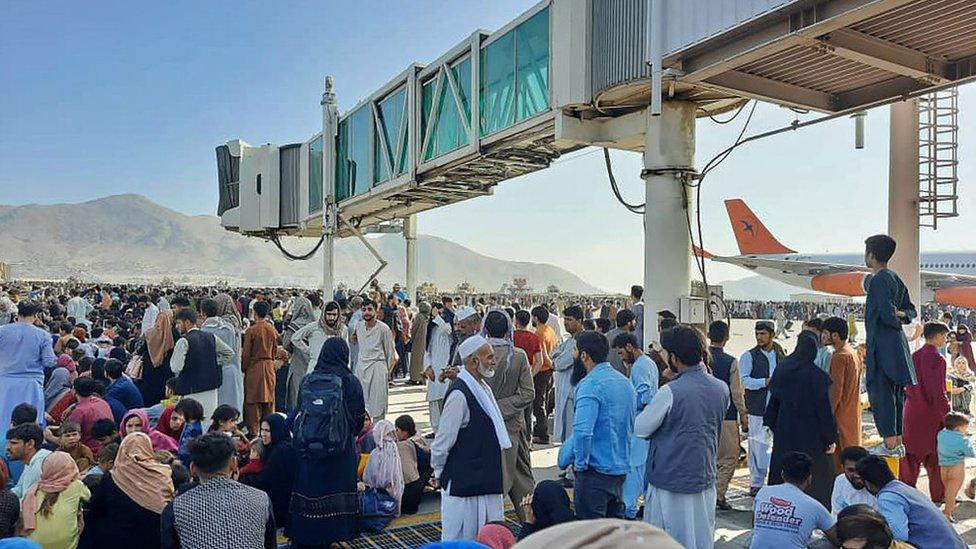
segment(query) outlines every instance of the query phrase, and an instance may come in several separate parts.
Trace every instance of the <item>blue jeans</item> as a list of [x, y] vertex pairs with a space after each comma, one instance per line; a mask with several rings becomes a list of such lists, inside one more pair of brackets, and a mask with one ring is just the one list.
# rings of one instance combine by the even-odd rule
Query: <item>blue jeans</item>
[[604, 518], [624, 518], [625, 508], [623, 500], [623, 487], [626, 475], [607, 475], [588, 469], [583, 471], [577, 471], [575, 475], [574, 496], [574, 504], [577, 518], [581, 520]]

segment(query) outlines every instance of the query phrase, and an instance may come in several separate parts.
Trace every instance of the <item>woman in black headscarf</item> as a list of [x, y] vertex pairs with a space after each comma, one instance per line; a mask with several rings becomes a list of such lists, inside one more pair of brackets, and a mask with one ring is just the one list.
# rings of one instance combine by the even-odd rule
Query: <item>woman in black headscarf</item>
[[570, 506], [570, 502], [567, 492], [559, 482], [551, 480], [545, 480], [536, 485], [530, 500], [522, 502], [526, 517], [518, 536], [519, 542], [530, 535], [546, 528], [566, 522], [575, 520], [575, 515]]
[[[357, 470], [359, 457], [355, 444], [355, 437], [362, 429], [366, 413], [362, 385], [349, 369], [349, 347], [342, 338], [330, 338], [324, 343], [313, 371], [306, 376], [306, 380], [312, 377], [337, 376], [342, 384], [343, 404], [345, 408], [349, 438], [344, 451], [336, 455], [321, 457], [299, 454], [291, 503], [291, 538], [293, 547], [328, 547], [335, 542], [349, 540], [358, 536], [357, 515], [359, 508], [359, 499], [357, 489]], [[298, 401], [304, 401], [306, 388], [304, 382]], [[296, 421], [297, 426], [300, 422], [300, 416]]]
[[829, 509], [834, 475], [834, 468], [830, 453], [837, 451], [837, 429], [829, 398], [829, 388], [832, 382], [830, 375], [817, 367], [814, 361], [817, 354], [817, 335], [804, 330], [798, 338], [796, 349], [776, 368], [769, 386], [769, 400], [764, 417], [764, 424], [773, 431], [773, 446], [768, 479], [768, 485], [782, 484], [782, 459], [787, 453], [795, 451], [809, 454], [813, 459], [812, 482], [806, 492]]
[[277, 413], [270, 413], [261, 420], [260, 433], [264, 447], [264, 466], [258, 480], [258, 487], [267, 493], [272, 503], [276, 526], [285, 529], [285, 535], [289, 537], [289, 503], [295, 478], [295, 470], [297, 455], [292, 444], [291, 435], [286, 425], [285, 417]]

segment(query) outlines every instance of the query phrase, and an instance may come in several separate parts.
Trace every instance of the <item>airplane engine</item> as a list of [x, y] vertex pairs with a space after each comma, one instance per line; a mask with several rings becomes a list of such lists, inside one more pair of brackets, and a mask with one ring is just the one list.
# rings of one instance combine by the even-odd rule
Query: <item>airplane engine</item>
[[956, 286], [936, 289], [934, 293], [936, 302], [943, 304], [953, 305], [961, 307], [976, 308], [976, 286]]
[[838, 295], [853, 296], [862, 296], [866, 294], [866, 290], [871, 274], [866, 272], [839, 272], [818, 275], [811, 278], [811, 288], [817, 291]]

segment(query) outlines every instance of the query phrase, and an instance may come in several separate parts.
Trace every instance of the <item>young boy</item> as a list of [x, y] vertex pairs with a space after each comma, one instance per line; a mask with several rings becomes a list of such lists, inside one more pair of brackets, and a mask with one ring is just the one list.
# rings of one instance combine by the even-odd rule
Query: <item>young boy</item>
[[101, 476], [105, 473], [111, 471], [118, 453], [119, 448], [119, 444], [113, 442], [102, 447], [99, 452], [97, 458], [97, 465], [87, 470], [84, 474], [86, 476]]
[[204, 412], [202, 404], [193, 398], [182, 398], [176, 405], [173, 412], [174, 416], [182, 417], [184, 421], [184, 426], [179, 441], [178, 456], [182, 464], [188, 467], [190, 463], [190, 456], [187, 447], [187, 443], [194, 438], [203, 434], [202, 425], [202, 421], [204, 418]]
[[64, 421], [60, 427], [59, 435], [58, 450], [70, 454], [75, 461], [78, 467], [79, 471], [86, 471], [94, 465], [95, 461], [93, 453], [90, 448], [81, 443], [81, 428], [78, 423], [70, 421]]
[[938, 454], [942, 480], [945, 486], [945, 506], [943, 512], [950, 522], [956, 522], [952, 515], [956, 505], [956, 496], [964, 481], [965, 473], [965, 457], [976, 457], [972, 440], [968, 436], [969, 417], [958, 412], [950, 412], [945, 417], [944, 423], [945, 427], [937, 434]]
[[865, 264], [874, 274], [868, 285], [865, 307], [865, 325], [867, 334], [866, 383], [869, 399], [877, 428], [885, 442], [869, 450], [874, 454], [901, 457], [906, 454], [902, 439], [903, 429], [902, 423], [905, 387], [915, 385], [916, 380], [909, 346], [903, 329], [904, 325], [912, 323], [918, 315], [915, 306], [911, 303], [908, 290], [897, 274], [886, 267], [896, 248], [896, 241], [889, 236], [881, 234], [869, 237], [865, 242]]
[[430, 462], [430, 451], [423, 437], [417, 434], [415, 422], [410, 415], [402, 415], [395, 420], [397, 443], [405, 485], [401, 503], [401, 513], [406, 514], [414, 514], [418, 511], [420, 502], [424, 489], [432, 473]]

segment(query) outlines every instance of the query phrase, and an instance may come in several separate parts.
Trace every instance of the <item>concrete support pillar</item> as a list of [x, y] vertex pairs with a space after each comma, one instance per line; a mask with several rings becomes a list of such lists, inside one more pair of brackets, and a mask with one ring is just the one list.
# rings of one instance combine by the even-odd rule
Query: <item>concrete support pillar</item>
[[908, 289], [913, 303], [919, 308], [921, 290], [919, 236], [919, 122], [918, 99], [891, 104], [890, 112], [888, 215], [888, 234], [897, 241], [896, 251], [889, 265], [901, 277]]
[[417, 298], [416, 294], [417, 284], [417, 238], [416, 213], [405, 218], [403, 224], [403, 233], [406, 243], [406, 292], [412, 304], [417, 304]]
[[679, 297], [689, 295], [691, 270], [690, 259], [691, 246], [686, 215], [694, 219], [694, 213], [690, 208], [683, 179], [694, 170], [695, 132], [695, 105], [689, 102], [665, 101], [660, 115], [652, 115], [648, 109], [642, 177], [645, 181], [644, 292], [644, 344], [659, 340], [657, 325], [657, 312], [666, 309], [680, 315]]
[[322, 111], [322, 137], [323, 145], [322, 163], [323, 187], [322, 192], [323, 202], [322, 207], [323, 243], [321, 249], [323, 261], [323, 278], [322, 282], [323, 296], [326, 302], [332, 299], [335, 289], [334, 260], [334, 244], [338, 227], [338, 209], [334, 198], [335, 180], [335, 138], [337, 131], [339, 114], [335, 95], [333, 91], [333, 80], [331, 76], [327, 76], [321, 101]]

